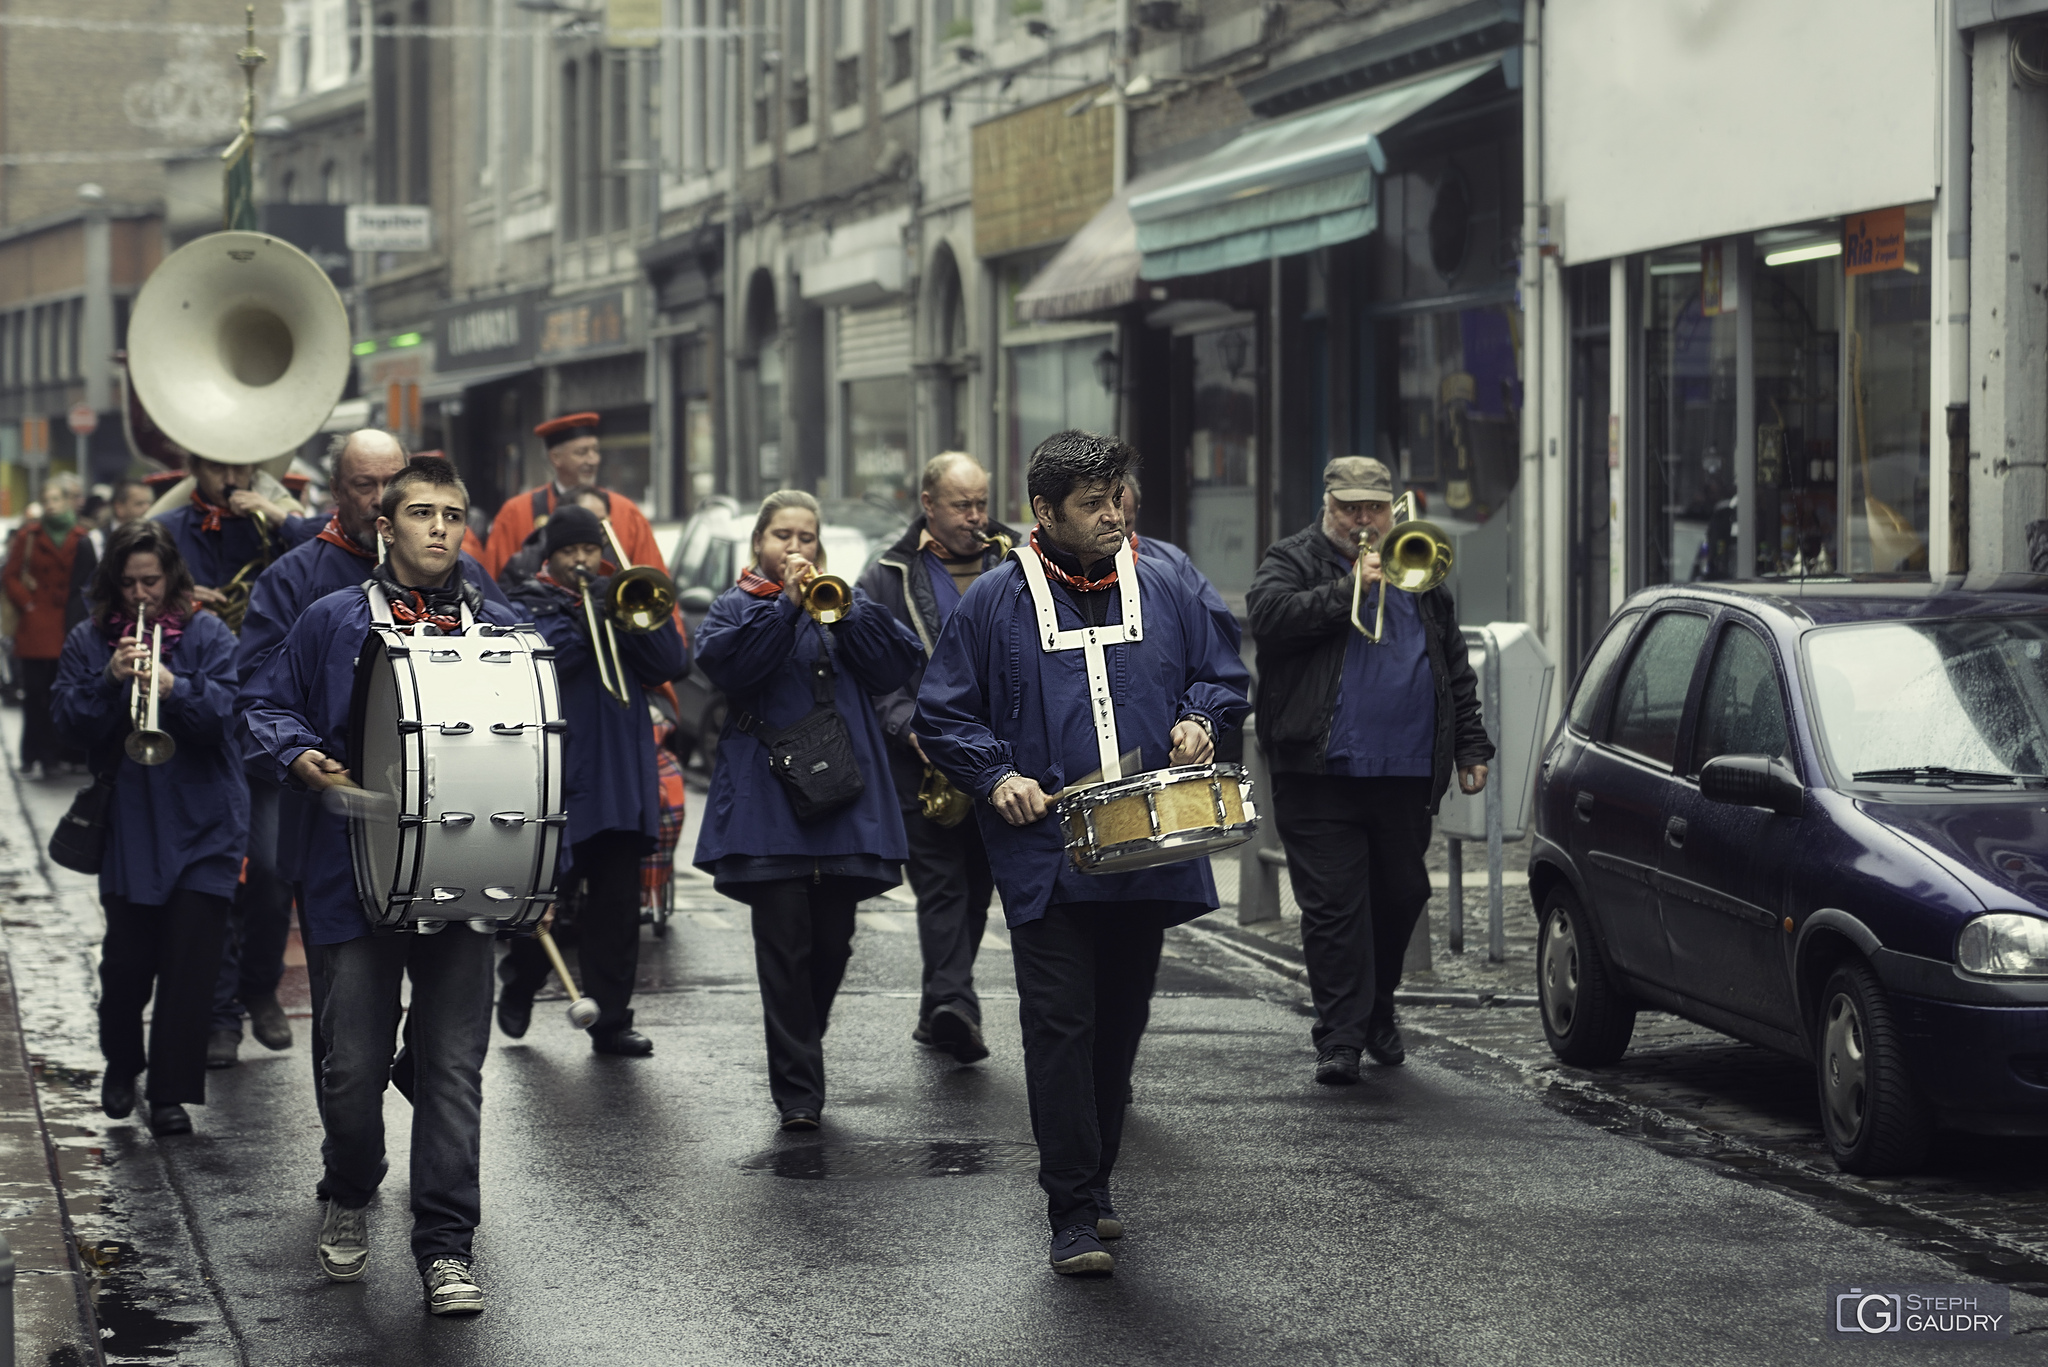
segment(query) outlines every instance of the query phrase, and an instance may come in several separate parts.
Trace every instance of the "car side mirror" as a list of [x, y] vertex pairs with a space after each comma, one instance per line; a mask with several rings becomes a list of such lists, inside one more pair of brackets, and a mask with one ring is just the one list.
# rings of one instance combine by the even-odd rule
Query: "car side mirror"
[[1788, 763], [1780, 758], [1759, 753], [1722, 755], [1708, 761], [1699, 775], [1700, 791], [1708, 800], [1725, 804], [1766, 808], [1782, 816], [1798, 816], [1803, 808], [1804, 788]]
[[684, 612], [691, 614], [702, 614], [708, 612], [716, 597], [711, 587], [699, 585], [686, 588], [681, 590], [677, 601]]

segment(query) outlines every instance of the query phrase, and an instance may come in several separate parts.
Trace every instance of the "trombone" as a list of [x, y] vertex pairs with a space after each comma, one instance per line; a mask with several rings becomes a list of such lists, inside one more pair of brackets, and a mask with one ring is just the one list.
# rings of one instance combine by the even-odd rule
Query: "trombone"
[[1415, 495], [1412, 490], [1402, 495], [1393, 506], [1394, 523], [1379, 542], [1381, 559], [1381, 589], [1373, 626], [1369, 630], [1360, 617], [1364, 590], [1363, 557], [1373, 549], [1369, 529], [1359, 532], [1360, 554], [1355, 568], [1351, 623], [1371, 643], [1383, 643], [1387, 588], [1391, 587], [1416, 595], [1441, 585], [1452, 567], [1454, 557], [1450, 540], [1440, 527], [1417, 516]]
[[599, 521], [618, 571], [613, 577], [601, 607], [592, 591], [589, 575], [579, 575], [583, 610], [601, 687], [622, 706], [631, 705], [636, 692], [627, 674], [615, 634], [619, 630], [637, 634], [652, 632], [672, 616], [677, 594], [673, 580], [658, 568], [635, 566], [623, 546], [609, 517]]
[[[162, 657], [162, 626], [160, 621], [153, 629], [147, 671], [138, 669], [131, 682], [130, 714], [133, 728], [123, 744], [127, 757], [142, 766], [156, 766], [168, 762], [176, 752], [176, 740], [159, 727], [159, 695], [156, 685]], [[147, 610], [146, 605], [138, 604], [135, 644], [143, 645]]]

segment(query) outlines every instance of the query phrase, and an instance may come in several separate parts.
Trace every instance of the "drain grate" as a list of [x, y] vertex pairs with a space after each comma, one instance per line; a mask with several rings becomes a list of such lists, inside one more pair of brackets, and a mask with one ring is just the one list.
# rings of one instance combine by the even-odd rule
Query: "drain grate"
[[1037, 1147], [1025, 1142], [984, 1139], [952, 1140], [892, 1140], [812, 1144], [771, 1149], [746, 1158], [739, 1165], [742, 1170], [798, 1180], [880, 1180], [965, 1177], [1005, 1171], [1030, 1172], [1037, 1168]]

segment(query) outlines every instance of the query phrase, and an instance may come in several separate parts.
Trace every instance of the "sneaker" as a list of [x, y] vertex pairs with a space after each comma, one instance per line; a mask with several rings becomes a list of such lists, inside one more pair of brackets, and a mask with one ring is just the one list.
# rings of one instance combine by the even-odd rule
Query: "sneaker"
[[1360, 1081], [1360, 1050], [1346, 1046], [1335, 1046], [1318, 1053], [1314, 1077], [1318, 1084], [1329, 1086], [1353, 1085]]
[[236, 1066], [238, 1061], [238, 1050], [241, 1037], [240, 1026], [233, 1029], [216, 1029], [209, 1033], [206, 1054], [206, 1068], [211, 1069], [224, 1069]]
[[985, 1045], [980, 1025], [957, 1005], [947, 1003], [935, 1009], [930, 1019], [929, 1031], [933, 1045], [946, 1051], [960, 1064], [971, 1064], [987, 1058], [990, 1052]]
[[470, 1263], [451, 1257], [432, 1260], [422, 1272], [427, 1309], [437, 1315], [478, 1313], [484, 1308], [484, 1294], [474, 1278]]
[[1108, 1275], [1113, 1273], [1113, 1257], [1103, 1246], [1094, 1226], [1087, 1224], [1073, 1224], [1052, 1236], [1049, 1258], [1052, 1268], [1061, 1275]]
[[332, 1281], [351, 1282], [361, 1278], [367, 1266], [367, 1207], [349, 1208], [330, 1198], [327, 1203], [319, 1240], [318, 1253], [322, 1270]]
[[244, 1004], [248, 1010], [252, 1034], [265, 1048], [275, 1051], [290, 1049], [293, 1042], [293, 1035], [286, 1013], [274, 992]]
[[1386, 1020], [1368, 1023], [1365, 1051], [1378, 1063], [1384, 1066], [1401, 1066], [1405, 1061], [1405, 1045], [1397, 1026], [1391, 1017]]
[[1119, 1213], [1114, 1207], [1109, 1189], [1091, 1189], [1091, 1195], [1095, 1200], [1097, 1210], [1096, 1233], [1098, 1238], [1105, 1241], [1120, 1239], [1124, 1234], [1124, 1227]]

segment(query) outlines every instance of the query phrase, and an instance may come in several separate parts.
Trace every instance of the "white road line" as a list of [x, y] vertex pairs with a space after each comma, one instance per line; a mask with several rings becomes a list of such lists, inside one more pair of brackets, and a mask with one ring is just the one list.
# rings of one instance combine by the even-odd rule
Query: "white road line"
[[892, 933], [907, 933], [914, 929], [914, 917], [907, 913], [893, 912], [870, 912], [858, 912], [858, 919], [861, 924], [873, 930]]

